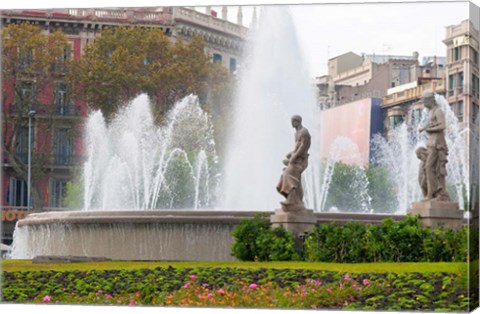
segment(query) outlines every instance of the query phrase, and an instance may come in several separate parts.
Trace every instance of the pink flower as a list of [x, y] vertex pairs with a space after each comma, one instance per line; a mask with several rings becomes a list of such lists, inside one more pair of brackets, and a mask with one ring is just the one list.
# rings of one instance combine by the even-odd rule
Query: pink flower
[[198, 277], [195, 275], [191, 275], [190, 278], [192, 280], [194, 280]]
[[112, 295], [110, 294], [105, 294], [105, 298], [108, 299], [112, 299]]
[[207, 296], [208, 298], [212, 298], [213, 296], [210, 292]]
[[221, 294], [225, 294], [225, 290], [222, 288], [218, 290], [218, 293]]
[[51, 296], [50, 295], [46, 295], [45, 297], [44, 295], [43, 302], [45, 302], [46, 303], [51, 301]]
[[328, 288], [325, 290], [329, 293], [331, 293], [333, 291], [329, 288]]
[[191, 286], [191, 284], [192, 283], [188, 282], [183, 286], [183, 288], [187, 288]]
[[133, 300], [134, 299], [130, 300], [129, 305], [129, 306], [133, 306], [137, 303]]
[[141, 295], [139, 291], [138, 291], [135, 293], [136, 297], [140, 297]]
[[368, 279], [364, 279], [362, 282], [363, 285], [365, 286], [369, 286], [370, 284], [369, 280]]
[[344, 286], [343, 283], [340, 283], [339, 286], [341, 288], [345, 287]]
[[351, 279], [351, 277], [347, 274], [346, 276], [345, 274], [344, 280], [346, 281], [350, 281]]
[[249, 287], [251, 288], [249, 289], [255, 289], [259, 286], [257, 284], [253, 283], [252, 284], [251, 283]]
[[206, 288], [207, 286], [208, 288], [209, 284], [205, 283], [201, 285], [203, 286], [202, 287]]
[[95, 293], [98, 295], [103, 294], [103, 291], [101, 290], [99, 290]]

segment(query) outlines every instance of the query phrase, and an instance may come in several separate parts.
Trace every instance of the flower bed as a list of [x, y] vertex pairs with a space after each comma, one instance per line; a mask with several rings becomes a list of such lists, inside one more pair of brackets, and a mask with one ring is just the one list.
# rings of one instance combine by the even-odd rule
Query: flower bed
[[4, 272], [2, 292], [4, 302], [27, 303], [95, 304], [128, 305], [190, 306], [201, 307], [245, 307], [268, 308], [387, 310], [468, 311], [468, 299], [465, 276], [458, 273], [361, 273], [351, 274], [316, 270], [284, 269], [198, 268], [157, 268], [153, 269], [125, 270], [66, 271]]

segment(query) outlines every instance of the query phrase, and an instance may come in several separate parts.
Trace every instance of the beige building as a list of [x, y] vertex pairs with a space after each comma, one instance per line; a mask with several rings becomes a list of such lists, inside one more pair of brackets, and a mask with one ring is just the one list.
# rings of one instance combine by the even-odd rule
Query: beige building
[[447, 100], [464, 127], [471, 127], [477, 117], [479, 109], [479, 30], [475, 28], [470, 20], [464, 20], [459, 24], [446, 27], [446, 37], [444, 42], [447, 47], [447, 61], [446, 74]]
[[368, 98], [380, 98], [386, 95], [389, 88], [399, 86], [416, 80], [422, 76], [422, 68], [419, 63], [418, 59], [419, 55], [415, 52], [410, 56], [358, 55], [352, 52], [333, 58], [328, 61], [328, 75], [317, 78], [317, 85], [319, 89], [319, 101], [322, 109], [326, 109], [358, 100]]
[[[446, 76], [447, 100], [464, 128], [468, 128], [470, 130], [466, 145], [467, 145], [469, 154], [470, 192], [471, 208], [476, 208], [478, 214], [479, 172], [479, 145], [478, 141], [479, 131], [479, 121], [478, 117], [479, 109], [479, 93], [480, 89], [479, 74], [479, 42], [480, 38], [479, 34], [478, 15], [476, 20], [465, 20], [457, 25], [451, 25], [446, 28], [446, 37], [444, 42], [447, 47], [447, 62]], [[478, 24], [475, 26], [472, 22], [474, 21]]]

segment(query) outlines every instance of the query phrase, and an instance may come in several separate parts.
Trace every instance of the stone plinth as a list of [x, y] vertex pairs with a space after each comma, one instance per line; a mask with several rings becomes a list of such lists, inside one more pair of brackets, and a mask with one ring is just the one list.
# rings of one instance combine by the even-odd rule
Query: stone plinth
[[270, 220], [273, 228], [283, 226], [286, 230], [291, 232], [297, 236], [309, 231], [313, 229], [316, 225], [317, 219], [312, 210], [304, 209], [293, 211], [286, 211], [283, 209], [277, 209], [274, 214], [270, 216]]
[[460, 229], [463, 225], [464, 211], [460, 210], [457, 203], [451, 202], [427, 201], [423, 201], [419, 202], [415, 202], [412, 204], [412, 208], [407, 211], [410, 213], [415, 215], [419, 214], [422, 224], [427, 227], [436, 227], [443, 226], [447, 228], [451, 228], [455, 230]]

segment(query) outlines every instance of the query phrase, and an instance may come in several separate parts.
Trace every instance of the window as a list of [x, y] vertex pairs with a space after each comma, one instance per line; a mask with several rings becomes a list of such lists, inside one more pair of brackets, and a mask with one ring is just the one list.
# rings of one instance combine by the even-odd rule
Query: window
[[422, 109], [416, 109], [412, 111], [412, 124], [417, 124], [421, 121], [422, 115]]
[[459, 121], [462, 122], [463, 120], [463, 115], [464, 111], [463, 106], [463, 101], [459, 101], [458, 103], [457, 101], [457, 116]]
[[66, 194], [66, 186], [67, 182], [65, 180], [57, 179], [52, 178], [50, 181], [49, 196], [49, 206], [52, 207], [57, 208], [61, 208], [65, 207], [64, 203], [64, 199]]
[[30, 81], [23, 81], [22, 83], [21, 81], [19, 88], [19, 92], [17, 96], [18, 97], [18, 101], [21, 106], [25, 106], [30, 107], [34, 98], [34, 82]]
[[222, 63], [222, 55], [218, 54], [219, 53], [214, 53], [213, 56], [213, 63]]
[[474, 50], [474, 48], [471, 48], [473, 52], [472, 54], [473, 56], [473, 60], [474, 64], [478, 65], [479, 63], [479, 55], [478, 51]]
[[68, 61], [72, 59], [72, 46], [71, 44], [67, 44], [64, 48], [62, 56], [63, 62]]
[[28, 198], [27, 184], [25, 180], [18, 178], [11, 178], [10, 185], [10, 191], [7, 191], [7, 197], [10, 201], [10, 206], [24, 207], [28, 206], [27, 202]]
[[234, 58], [230, 58], [230, 71], [232, 74], [235, 70], [236, 71], [237, 66], [236, 59]]
[[449, 75], [448, 85], [448, 89], [451, 90], [455, 89], [454, 88], [454, 81], [455, 83], [454, 75]]
[[67, 128], [57, 128], [54, 133], [54, 165], [70, 165], [72, 162], [72, 144], [71, 129]]
[[476, 120], [479, 112], [479, 108], [478, 104], [474, 103], [472, 103], [472, 113], [471, 122], [474, 123], [475, 123]]
[[459, 73], [458, 74], [457, 88], [460, 90], [463, 90], [464, 77], [463, 72], [461, 72]]
[[472, 88], [471, 86], [473, 97], [474, 95], [477, 99], [478, 97], [480, 85], [480, 82], [478, 77], [474, 74], [472, 76]]
[[[17, 131], [15, 145], [15, 153], [17, 157], [22, 163], [27, 164], [28, 162], [28, 146], [29, 144], [28, 139], [29, 141], [28, 134], [28, 127], [20, 127]], [[32, 144], [32, 149], [33, 151], [34, 135], [34, 129], [32, 126], [31, 132], [32, 140], [31, 138]]]
[[33, 62], [33, 51], [32, 49], [22, 48], [18, 48], [19, 64], [20, 71], [23, 71], [27, 70], [28, 66]]
[[56, 57], [56, 60], [53, 65], [53, 70], [60, 73], [65, 71], [65, 63], [70, 60], [71, 60], [72, 56], [72, 51], [71, 44], [67, 44], [62, 50], [60, 55]]
[[389, 127], [392, 129], [396, 128], [398, 126], [403, 123], [403, 116], [401, 115], [391, 115], [393, 116], [389, 116]]
[[461, 47], [454, 47], [452, 53], [453, 53], [452, 58], [453, 56], [453, 61], [457, 61], [461, 59]]
[[67, 88], [66, 84], [61, 83], [56, 86], [54, 98], [55, 114], [63, 116], [71, 114], [70, 109], [71, 109], [67, 100]]

